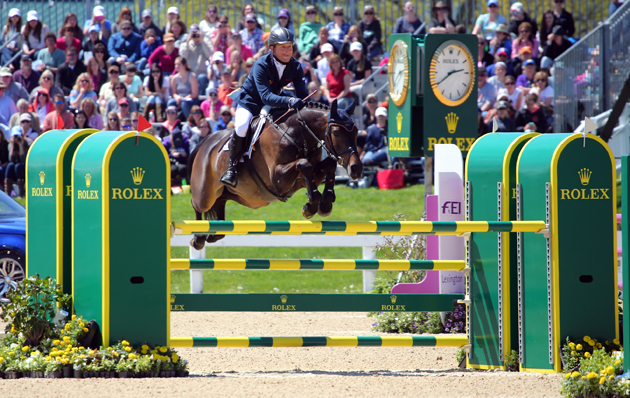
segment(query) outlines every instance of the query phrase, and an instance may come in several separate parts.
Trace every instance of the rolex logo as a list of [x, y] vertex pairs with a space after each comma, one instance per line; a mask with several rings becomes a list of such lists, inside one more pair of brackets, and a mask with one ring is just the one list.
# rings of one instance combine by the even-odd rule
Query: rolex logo
[[399, 112], [397, 115], [396, 120], [397, 126], [397, 130], [398, 134], [400, 134], [402, 129], [402, 125], [403, 117], [401, 113]]
[[46, 175], [44, 171], [41, 171], [39, 174], [40, 184], [43, 185], [44, 185], [45, 181], [45, 177]]
[[175, 303], [176, 297], [175, 295], [171, 295], [170, 299], [170, 303], [173, 304]]
[[282, 304], [286, 304], [288, 297], [285, 295], [281, 295], [280, 299], [281, 299]]
[[578, 172], [580, 179], [581, 184], [585, 186], [587, 186], [589, 184], [592, 173], [589, 169], [584, 168], [579, 171]]
[[86, 185], [87, 188], [90, 188], [91, 184], [91, 176], [89, 173], [85, 175]]
[[142, 183], [145, 172], [142, 168], [138, 167], [134, 167], [130, 172], [132, 176], [133, 181], [135, 185], [139, 185]]
[[390, 297], [392, 305], [393, 304], [395, 304], [397, 300], [397, 296], [395, 295], [391, 295]]
[[448, 131], [450, 134], [454, 134], [456, 130], [459, 118], [454, 112], [450, 112], [445, 118], [447, 126]]

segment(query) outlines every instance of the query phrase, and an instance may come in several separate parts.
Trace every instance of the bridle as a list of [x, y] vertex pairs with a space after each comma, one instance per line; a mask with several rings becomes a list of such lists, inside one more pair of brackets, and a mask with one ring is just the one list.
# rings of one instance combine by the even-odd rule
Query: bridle
[[[329, 153], [329, 155], [343, 167], [345, 168], [350, 161], [353, 154], [358, 154], [356, 146], [352, 145], [349, 146], [340, 152], [338, 154], [335, 148], [331, 134], [331, 127], [336, 126], [343, 129], [349, 133], [354, 129], [355, 125], [354, 123], [345, 123], [337, 121], [333, 119], [328, 122], [326, 128], [324, 139], [325, 140], [326, 148]], [[347, 153], [349, 153], [347, 160], [342, 157]]]

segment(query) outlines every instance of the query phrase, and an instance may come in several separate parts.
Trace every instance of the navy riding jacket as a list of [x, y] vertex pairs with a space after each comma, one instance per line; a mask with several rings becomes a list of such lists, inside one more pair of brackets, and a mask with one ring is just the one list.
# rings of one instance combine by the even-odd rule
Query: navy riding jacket
[[278, 72], [274, 62], [272, 53], [269, 53], [256, 61], [252, 67], [251, 72], [240, 89], [230, 94], [230, 98], [237, 104], [242, 106], [247, 109], [254, 115], [258, 115], [265, 104], [275, 108], [288, 107], [290, 97], [282, 95], [282, 88], [293, 82], [295, 92], [295, 96], [301, 99], [305, 98], [308, 94], [305, 81], [305, 77], [300, 63], [293, 58], [288, 62], [282, 76], [278, 77]]

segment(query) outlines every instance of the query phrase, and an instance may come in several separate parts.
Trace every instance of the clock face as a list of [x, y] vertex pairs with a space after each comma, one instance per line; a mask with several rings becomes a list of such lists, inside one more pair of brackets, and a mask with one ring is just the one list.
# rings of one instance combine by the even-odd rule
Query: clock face
[[390, 90], [389, 94], [396, 105], [401, 106], [404, 102], [407, 96], [409, 84], [409, 61], [407, 51], [407, 46], [402, 40], [397, 40], [392, 47], [388, 65], [388, 70]]
[[475, 67], [473, 58], [467, 47], [459, 41], [449, 40], [439, 46], [432, 57], [429, 72], [429, 81], [432, 91], [439, 101], [448, 106], [456, 106], [462, 104], [469, 96], [475, 83]]

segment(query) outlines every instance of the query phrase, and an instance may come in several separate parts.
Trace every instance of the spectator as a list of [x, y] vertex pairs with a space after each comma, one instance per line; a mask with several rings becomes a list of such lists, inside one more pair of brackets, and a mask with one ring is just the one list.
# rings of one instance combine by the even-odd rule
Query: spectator
[[216, 132], [228, 129], [228, 125], [233, 119], [231, 111], [229, 106], [225, 105], [221, 107], [220, 112], [220, 116], [217, 122], [214, 126], [213, 128], [213, 132]]
[[429, 24], [429, 34], [444, 34], [448, 33], [451, 34], [455, 33], [455, 23], [449, 16], [450, 8], [445, 2], [440, 0], [435, 5], [433, 8], [434, 16], [431, 20]]
[[85, 111], [81, 110], [79, 110], [74, 116], [74, 127], [77, 129], [83, 129], [92, 128], [89, 124], [87, 115], [86, 115]]
[[512, 51], [512, 45], [511, 36], [506, 25], [500, 23], [495, 31], [495, 38], [491, 39], [489, 45], [489, 49], [491, 54], [496, 56], [497, 51], [502, 48], [506, 50], [506, 55], [510, 55]]
[[[305, 78], [305, 83], [314, 82], [319, 83], [319, 80], [317, 76], [316, 72], [311, 66], [306, 56], [302, 56], [299, 60], [302, 67]], [[252, 57], [250, 65], [248, 60], [245, 67], [247, 74], [249, 74], [251, 70], [251, 66], [253, 66], [254, 61]], [[247, 77], [243, 75], [239, 81], [239, 85], [243, 85], [242, 84]]]
[[33, 119], [30, 113], [26, 113], [20, 116], [20, 127], [22, 131], [22, 135], [31, 139], [31, 140], [35, 140], [39, 135], [33, 128]]
[[565, 38], [565, 32], [563, 26], [556, 25], [553, 29], [546, 44], [546, 48], [543, 54], [544, 56], [554, 60], [563, 53], [571, 47], [571, 42]]
[[86, 36], [83, 31], [78, 25], [78, 19], [77, 15], [73, 13], [69, 13], [65, 18], [63, 23], [58, 32], [57, 36], [61, 37], [64, 36], [64, 30], [67, 25], [70, 25], [74, 30], [74, 37], [78, 39], [81, 43]]
[[9, 16], [7, 19], [7, 23], [2, 31], [2, 43], [6, 44], [2, 50], [2, 55], [0, 58], [2, 65], [6, 65], [13, 56], [22, 48], [24, 40], [21, 33], [22, 31], [22, 14], [19, 9], [15, 8], [9, 9]]
[[59, 93], [64, 94], [61, 88], [54, 86], [54, 77], [53, 73], [49, 70], [45, 70], [41, 75], [39, 81], [39, 85], [30, 92], [29, 103], [33, 103], [36, 98], [37, 94], [41, 88], [47, 89], [50, 95], [55, 95]]
[[221, 15], [219, 19], [218, 29], [211, 33], [211, 40], [214, 51], [219, 51], [225, 54], [229, 46], [230, 31], [230, 27], [227, 16]]
[[218, 99], [218, 91], [214, 88], [209, 88], [208, 91], [208, 99], [207, 99], [201, 103], [200, 108], [202, 110], [204, 117], [209, 118], [215, 120], [219, 118], [217, 116], [220, 112], [221, 107], [225, 105], [222, 101]]
[[[9, 154], [8, 147], [9, 143], [8, 139], [4, 134], [0, 134], [0, 190], [4, 191], [5, 187], [4, 182], [4, 177], [6, 172], [6, 168], [9, 162]], [[10, 139], [10, 131], [7, 131], [7, 133]]]
[[123, 7], [120, 11], [118, 21], [112, 25], [111, 31], [112, 35], [117, 33], [122, 32], [122, 21], [130, 21], [132, 24], [132, 32], [139, 34], [139, 30], [133, 23], [132, 14], [132, 10], [128, 7]]
[[154, 29], [150, 28], [145, 31], [144, 39], [141, 43], [140, 48], [141, 56], [141, 60], [138, 64], [138, 68], [142, 71], [144, 71], [148, 60], [151, 55], [155, 50], [162, 45], [162, 41], [160, 37], [156, 33]]
[[166, 110], [166, 119], [162, 125], [169, 133], [176, 128], [181, 129], [181, 122], [177, 115], [177, 107], [173, 105], [169, 105]]
[[334, 20], [326, 25], [328, 32], [328, 41], [333, 44], [338, 51], [340, 50], [345, 38], [348, 33], [351, 26], [348, 22], [344, 21], [344, 12], [342, 7], [334, 7], [333, 14]]
[[148, 60], [149, 69], [154, 63], [159, 66], [163, 74], [169, 76], [174, 73], [175, 65], [174, 67], [175, 59], [180, 56], [177, 48], [175, 48], [174, 43], [175, 39], [172, 33], [168, 33], [163, 36], [164, 44], [156, 49], [151, 55]]
[[231, 59], [231, 51], [237, 51], [241, 54], [241, 58], [244, 63], [248, 58], [253, 58], [253, 53], [251, 49], [247, 45], [243, 44], [241, 35], [233, 31], [231, 38], [231, 44], [226, 53], [227, 59]]
[[140, 112], [136, 111], [137, 112], [132, 112], [131, 115], [132, 130], [134, 131], [138, 131], [139, 119]]
[[[211, 126], [210, 122], [206, 119], [201, 119], [199, 126], [199, 134], [194, 134], [190, 137], [189, 142], [189, 151], [192, 153], [197, 146], [208, 136], [211, 131]], [[228, 109], [229, 114], [229, 106]]]
[[330, 64], [329, 64], [331, 56], [338, 54], [333, 54], [334, 47], [330, 43], [326, 43], [321, 47], [321, 52], [323, 57], [316, 63], [317, 69], [317, 75], [320, 82], [324, 83], [328, 74], [330, 70]]
[[346, 65], [348, 70], [353, 73], [353, 80], [350, 86], [355, 86], [360, 87], [366, 79], [371, 75], [372, 65], [369, 59], [366, 57], [360, 42], [353, 42], [349, 49], [352, 57]]
[[506, 95], [516, 110], [517, 109], [521, 109], [523, 102], [523, 92], [520, 88], [516, 88], [516, 80], [514, 76], [506, 75], [503, 84], [505, 87], [503, 90], [499, 91], [499, 96]]
[[503, 62], [497, 62], [494, 66], [495, 75], [488, 79], [488, 83], [494, 86], [496, 91], [499, 92], [499, 90], [504, 89], [504, 84], [507, 73], [507, 65]]
[[221, 78], [222, 83], [217, 89], [218, 99], [228, 106], [231, 106], [233, 101], [228, 95], [232, 93], [233, 89], [232, 85], [233, 81], [232, 76], [228, 68], [223, 71]]
[[609, 5], [609, 17], [613, 15], [618, 8], [623, 4], [623, 0], [611, 0], [610, 4]]
[[126, 116], [129, 113], [137, 110], [137, 105], [132, 101], [130, 99], [128, 95], [128, 91], [126, 86], [122, 80], [119, 80], [114, 86], [114, 96], [108, 100], [106, 105], [105, 112], [107, 114], [112, 111], [120, 113], [120, 108], [121, 100], [125, 99], [129, 107]]
[[378, 107], [378, 99], [376, 95], [371, 93], [367, 95], [366, 102], [365, 106], [363, 106], [362, 113], [363, 129], [367, 129], [370, 126], [376, 123], [376, 111]]
[[566, 33], [567, 37], [572, 37], [575, 33], [575, 25], [574, 20], [572, 14], [564, 9], [564, 0], [554, 0], [554, 6], [553, 13], [556, 18], [556, 25], [562, 26]]
[[[4, 129], [5, 135], [6, 140], [10, 139], [10, 130], [15, 126], [20, 124], [19, 120], [21, 115], [25, 113], [29, 113], [32, 117], [33, 122], [32, 125], [35, 131], [41, 133], [40, 125], [39, 120], [36, 113], [32, 112], [29, 112], [29, 102], [21, 98], [16, 104], [17, 112], [12, 114], [9, 121], [8, 129]], [[0, 178], [2, 175], [0, 172]]]
[[101, 88], [105, 83], [107, 79], [107, 74], [99, 68], [98, 61], [94, 58], [90, 58], [87, 64], [87, 72], [90, 78], [92, 85], [93, 90], [96, 92], [100, 92]]
[[71, 92], [69, 97], [70, 107], [73, 109], [79, 109], [82, 101], [86, 98], [90, 98], [94, 100], [98, 100], [98, 96], [94, 89], [90, 77], [89, 73], [85, 72], [78, 76], [75, 84]]
[[356, 25], [352, 25], [349, 30], [347, 35], [344, 37], [344, 41], [341, 48], [340, 55], [345, 66], [353, 58], [350, 52], [350, 45], [354, 43], [361, 43], [361, 50], [367, 58], [368, 55], [367, 50], [367, 43], [363, 39], [362, 34], [360, 30]]
[[194, 134], [199, 134], [199, 124], [201, 120], [205, 120], [204, 114], [200, 107], [196, 105], [191, 107], [190, 114], [185, 123], [183, 123], [182, 131], [185, 136], [189, 138]]
[[171, 163], [171, 186], [177, 186], [181, 184], [182, 179], [186, 178], [186, 168], [189, 151], [189, 142], [187, 137], [182, 132], [179, 126], [175, 126], [170, 132], [169, 136], [165, 137], [163, 141], [163, 144], [169, 156]]
[[144, 112], [144, 117], [148, 120], [151, 111], [155, 112], [156, 121], [161, 122], [164, 120], [164, 110], [163, 108], [170, 98], [170, 81], [168, 77], [164, 76], [159, 65], [156, 64], [152, 66], [150, 74], [145, 77], [144, 84], [145, 94], [147, 98], [146, 104]]
[[315, 21], [317, 14], [315, 7], [311, 5], [306, 7], [306, 17], [307, 21], [302, 23], [299, 28], [298, 45], [299, 51], [303, 54], [308, 54], [312, 47], [314, 46], [318, 39], [318, 31], [324, 26], [320, 23]]
[[186, 26], [183, 21], [177, 20], [172, 23], [170, 28], [169, 33], [172, 33], [175, 39], [175, 47], [180, 49], [181, 45], [187, 41], [188, 37]]
[[191, 69], [197, 76], [200, 93], [205, 93], [209, 82], [207, 71], [206, 61], [211, 58], [213, 52], [209, 45], [204, 41], [199, 27], [195, 24], [192, 24], [190, 30], [190, 34], [186, 42], [181, 45], [179, 52], [183, 58], [186, 58]]
[[37, 11], [28, 11], [27, 18], [27, 24], [23, 27], [22, 32], [24, 38], [23, 49], [24, 53], [30, 56], [35, 56], [35, 53], [42, 49], [46, 46], [45, 41], [46, 34], [50, 31], [49, 27], [39, 21], [39, 17]]
[[172, 26], [175, 22], [180, 20], [180, 14], [178, 8], [173, 6], [168, 8], [167, 13], [167, 20], [166, 24], [162, 29], [164, 33], [165, 34], [169, 32], [170, 32]]
[[234, 81], [238, 81], [242, 76], [246, 74], [245, 70], [241, 66], [243, 62], [240, 54], [237, 50], [231, 53], [229, 69], [231, 72]]
[[309, 94], [313, 94], [309, 99], [308, 101], [313, 102], [317, 102], [321, 103], [325, 105], [329, 105], [328, 101], [326, 99], [323, 95], [320, 85], [318, 83], [311, 81], [307, 86], [307, 87]]
[[126, 61], [135, 63], [141, 59], [141, 43], [143, 39], [139, 34], [133, 32], [133, 24], [129, 21], [126, 20], [122, 21], [120, 26], [121, 32], [113, 34], [112, 35], [108, 43], [108, 50], [110, 57], [116, 60], [120, 65]]
[[249, 47], [256, 54], [264, 45], [263, 41], [262, 36], [264, 32], [259, 28], [256, 27], [257, 22], [255, 18], [254, 14], [249, 14], [245, 17], [247, 28], [239, 31], [240, 36], [242, 37], [243, 43]]
[[0, 69], [0, 78], [6, 87], [4, 91], [5, 91], [5, 95], [10, 97], [16, 104], [19, 99], [29, 99], [29, 94], [23, 86], [19, 83], [13, 81], [13, 75], [11, 71], [8, 67], [4, 67]]
[[481, 34], [485, 38], [489, 40], [491, 38], [499, 24], [507, 24], [506, 18], [498, 13], [498, 0], [487, 0], [487, 9], [488, 13], [480, 15], [477, 19], [474, 27], [472, 33], [477, 35]]
[[537, 23], [534, 18], [531, 18], [527, 12], [525, 12], [523, 4], [519, 2], [516, 2], [511, 5], [510, 9], [511, 19], [510, 17], [509, 31], [516, 36], [519, 36], [520, 25], [525, 22], [529, 23], [531, 27], [531, 36], [535, 37], [538, 31]]
[[143, 83], [141, 78], [137, 74], [137, 69], [135, 65], [131, 62], [127, 62], [125, 65], [125, 74], [122, 79], [127, 88], [128, 96], [135, 104], [137, 109], [139, 103], [144, 97]]
[[87, 98], [82, 101], [81, 106], [81, 110], [85, 112], [88, 118], [88, 123], [91, 127], [99, 130], [103, 130], [104, 126], [104, 121], [102, 117], [98, 112], [98, 108], [95, 101], [91, 98]]
[[[504, 91], [497, 96], [497, 104], [502, 101], [506, 102], [508, 109], [507, 115], [510, 119], [514, 120], [516, 112], [513, 107], [511, 101]], [[498, 113], [495, 105], [495, 108], [490, 110], [482, 121], [486, 124], [490, 122], [495, 117], [497, 117]], [[490, 131], [493, 129], [489, 129]]]
[[5, 131], [7, 130], [6, 126], [7, 127], [10, 121], [10, 116], [17, 112], [16, 105], [10, 97], [4, 95], [4, 91], [6, 87], [4, 83], [0, 82], [0, 123]]
[[364, 166], [370, 166], [379, 164], [387, 161], [387, 146], [386, 142], [387, 138], [387, 116], [387, 109], [383, 107], [379, 107], [375, 112], [377, 120], [375, 124], [370, 125], [367, 129], [367, 134], [361, 157], [362, 162]]
[[0, 61], [3, 65], [9, 62], [9, 61], [16, 53], [22, 49], [23, 45], [23, 36], [21, 35], [22, 27], [21, 11], [15, 7], [9, 10], [7, 22], [2, 32], [1, 43], [6, 44], [1, 51]]
[[24, 114], [24, 121], [21, 121], [21, 126], [15, 126], [11, 132], [11, 139], [8, 145], [9, 159], [4, 177], [4, 187], [5, 191], [10, 197], [14, 184], [17, 182], [18, 187], [17, 198], [23, 198], [25, 194], [25, 167], [28, 150], [33, 140], [26, 135], [23, 130], [30, 131], [30, 125], [31, 121], [27, 120], [27, 114]]
[[548, 81], [548, 75], [545, 71], [540, 71], [535, 74], [534, 79], [535, 87], [532, 88], [529, 93], [537, 95], [540, 103], [542, 105], [553, 107], [554, 105], [554, 91], [553, 87], [549, 86]]
[[523, 64], [529, 60], [533, 61], [535, 66], [535, 62], [532, 58], [532, 52], [530, 46], [525, 46], [520, 49], [519, 56], [516, 58], [512, 58], [509, 62], [513, 67], [513, 75], [518, 76], [523, 73]]
[[107, 20], [105, 15], [105, 11], [104, 7], [99, 5], [94, 7], [93, 12], [92, 18], [84, 23], [83, 31], [84, 35], [88, 35], [89, 29], [92, 26], [96, 26], [100, 35], [101, 39], [106, 42], [109, 40], [111, 33], [111, 21]]
[[539, 41], [541, 44], [544, 53], [547, 47], [548, 42], [552, 41], [549, 36], [552, 34], [553, 29], [556, 24], [556, 18], [552, 10], [546, 10], [543, 15], [539, 32], [538, 31], [539, 37]]
[[64, 51], [59, 50], [56, 46], [56, 42], [57, 40], [55, 34], [52, 32], [48, 32], [44, 37], [46, 48], [39, 51], [37, 55], [37, 60], [41, 62], [39, 67], [39, 71], [42, 72], [47, 69], [54, 73], [58, 73], [58, 68], [63, 65], [66, 59]]
[[169, 101], [167, 105], [175, 105], [182, 110], [184, 118], [188, 118], [191, 109], [193, 105], [199, 105], [200, 103], [199, 98], [198, 81], [195, 73], [191, 71], [186, 59], [179, 56], [175, 61], [175, 69], [177, 73], [171, 76], [170, 81], [171, 93], [172, 97]]
[[486, 67], [490, 65], [494, 62], [494, 58], [487, 50], [487, 42], [481, 34], [477, 35], [478, 43], [478, 67]]
[[523, 22], [519, 27], [519, 36], [513, 41], [512, 46], [512, 59], [518, 56], [522, 47], [529, 47], [532, 52], [532, 57], [537, 58], [539, 54], [539, 48], [540, 44], [536, 38], [532, 33], [532, 26], [527, 22]]
[[223, 71], [228, 68], [224, 64], [224, 54], [219, 51], [215, 51], [212, 57], [211, 63], [207, 69], [207, 74], [209, 81], [208, 87], [207, 91], [212, 88], [218, 88], [221, 83], [221, 78]]
[[204, 19], [199, 24], [200, 32], [204, 35], [204, 39], [210, 42], [212, 32], [218, 28], [218, 9], [216, 5], [209, 5], [207, 9]]
[[367, 44], [368, 59], [372, 60], [382, 54], [382, 42], [381, 44], [382, 32], [380, 20], [377, 16], [376, 18], [374, 7], [371, 5], [366, 5], [364, 8], [364, 17], [358, 22], [357, 26], [363, 34], [363, 38]]
[[142, 11], [142, 22], [138, 28], [138, 33], [145, 38], [147, 30], [152, 29], [157, 38], [161, 39], [164, 34], [162, 30], [153, 22], [152, 12], [149, 8]]
[[[516, 130], [515, 121], [509, 117], [508, 112], [509, 104], [505, 101], [498, 101], [496, 105], [496, 116], [497, 128], [496, 132], [515, 132]], [[493, 131], [493, 120], [490, 120], [487, 124], [487, 131]]]
[[523, 131], [535, 131], [543, 133], [547, 131], [547, 122], [545, 114], [541, 108], [537, 105], [538, 97], [536, 94], [529, 94], [525, 96], [525, 107], [517, 111], [515, 118], [516, 131], [522, 132]]
[[117, 113], [113, 111], [107, 114], [107, 124], [105, 130], [108, 131], [119, 131], [121, 130], [121, 126], [120, 119]]
[[500, 48], [497, 52], [495, 56], [495, 63], [486, 67], [486, 72], [487, 70], [488, 77], [493, 77], [495, 74], [495, 68], [498, 63], [502, 63], [506, 66], [507, 70], [507, 74], [513, 75], [514, 70], [511, 63], [508, 62], [508, 54], [506, 48]]
[[[128, 125], [132, 124], [131, 123], [130, 116], [131, 116], [130, 107], [131, 102], [125, 97], [124, 97], [120, 99], [119, 99], [117, 104], [118, 108], [118, 115], [121, 120], [121, 124], [124, 119], [129, 119]], [[131, 126], [128, 126], [130, 130]]]
[[534, 87], [534, 78], [536, 71], [536, 63], [530, 59], [525, 61], [523, 65], [524, 73], [518, 76], [516, 80], [516, 87], [520, 89], [526, 95], [530, 93], [530, 89]]
[[[101, 44], [106, 48], [106, 43], [99, 38], [99, 33], [94, 25], [88, 29], [88, 40], [83, 44], [82, 49], [83, 53], [80, 53], [80, 59], [87, 65], [88, 60], [94, 57], [94, 51], [97, 44]], [[104, 61], [110, 57], [107, 57], [103, 56]]]
[[100, 108], [104, 111], [108, 101], [115, 96], [115, 86], [119, 83], [123, 84], [120, 79], [121, 69], [120, 71], [120, 66], [116, 64], [112, 64], [108, 70], [109, 81], [103, 84], [99, 92], [99, 97], [98, 101]]
[[43, 88], [38, 91], [37, 96], [35, 100], [29, 107], [29, 112], [33, 112], [37, 114], [40, 122], [40, 129], [43, 129], [44, 125], [43, 125], [46, 115], [47, 115], [54, 110], [54, 105], [52, 104], [48, 90]]
[[415, 5], [410, 0], [404, 4], [404, 13], [405, 15], [397, 19], [395, 25], [393, 33], [403, 33], [422, 34], [426, 34], [426, 30], [424, 26], [422, 21], [418, 17]]
[[107, 60], [109, 59], [109, 55], [105, 44], [101, 42], [94, 44], [93, 53], [93, 57], [98, 63], [100, 71], [107, 75], [107, 73], [111, 64]]
[[58, 123], [58, 117], [61, 116], [64, 125], [63, 129], [71, 129], [75, 127], [74, 120], [74, 115], [70, 111], [66, 110], [65, 103], [65, 99], [63, 95], [58, 94], [53, 97], [54, 101], [54, 106], [55, 110], [47, 115], [44, 120], [43, 127], [43, 131], [46, 132], [51, 130], [55, 130], [59, 128]]
[[130, 115], [127, 117], [121, 117], [121, 127], [122, 131], [132, 131], [132, 124]]
[[[311, 48], [309, 53], [309, 57], [311, 64], [312, 68], [318, 69], [318, 62], [325, 57], [324, 56], [321, 50], [324, 45], [328, 44], [330, 45], [325, 48], [330, 49], [336, 54], [338, 53], [337, 49], [333, 46], [329, 39], [328, 29], [325, 27], [321, 27], [318, 32], [319, 39]], [[323, 81], [321, 77], [319, 81]], [[325, 73], [324, 76], [325, 79]]]
[[494, 104], [497, 96], [495, 87], [487, 82], [488, 79], [485, 67], [478, 67], [478, 109], [482, 112], [482, 116], [485, 116], [485, 113], [494, 107]]
[[65, 95], [69, 95], [79, 75], [87, 71], [83, 63], [78, 63], [78, 50], [74, 47], [68, 47], [65, 52], [66, 58], [66, 62], [59, 67], [55, 83], [56, 86], [62, 89]]
[[287, 29], [293, 33], [295, 36], [295, 28], [293, 22], [292, 22], [289, 10], [285, 8], [284, 8], [279, 11], [277, 19], [278, 22], [270, 29], [273, 30], [278, 27], [283, 27]]
[[75, 28], [69, 25], [63, 27], [64, 35], [58, 39], [56, 43], [56, 47], [63, 51], [70, 46], [76, 47], [78, 53], [82, 50], [81, 42], [74, 36]]
[[341, 109], [347, 108], [350, 105], [352, 96], [350, 90], [352, 77], [350, 72], [342, 66], [341, 58], [338, 55], [334, 54], [329, 57], [330, 69], [325, 80], [325, 95], [330, 104], [336, 98]]
[[[253, 5], [248, 3], [249, 4], [245, 4], [241, 12], [241, 19], [236, 23], [235, 28], [236, 31], [239, 32], [242, 30], [247, 28], [246, 17], [248, 14], [252, 14], [256, 17], [256, 13], [254, 8]], [[257, 28], [262, 29], [262, 26], [256, 20]]]

